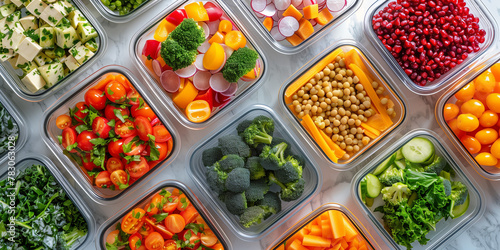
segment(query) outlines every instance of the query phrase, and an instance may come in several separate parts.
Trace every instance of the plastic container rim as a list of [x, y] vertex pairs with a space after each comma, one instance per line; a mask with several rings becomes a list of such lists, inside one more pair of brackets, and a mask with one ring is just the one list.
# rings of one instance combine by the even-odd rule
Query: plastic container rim
[[[130, 21], [134, 19], [152, 7], [157, 3], [161, 0], [148, 0], [140, 5], [136, 8], [128, 13], [124, 15], [120, 15], [111, 10], [103, 4], [101, 0], [89, 0], [92, 4], [103, 17], [107, 20], [114, 23], [125, 23]], [[81, 1], [79, 0], [72, 0], [75, 1]]]
[[[14, 152], [16, 153], [24, 146], [28, 139], [30, 135], [29, 131], [27, 129], [27, 125], [22, 115], [13, 105], [1, 90], [0, 93], [0, 102], [15, 121], [18, 127], [18, 133], [19, 135], [17, 140], [15, 143], [15, 147]], [[0, 164], [4, 163], [8, 158], [9, 152], [13, 152], [8, 150], [1, 154], [0, 155]]]

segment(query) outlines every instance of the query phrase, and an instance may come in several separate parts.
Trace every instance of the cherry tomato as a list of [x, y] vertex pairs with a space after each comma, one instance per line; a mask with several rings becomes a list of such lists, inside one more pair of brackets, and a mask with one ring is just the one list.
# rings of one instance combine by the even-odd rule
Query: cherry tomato
[[122, 219], [121, 226], [122, 231], [123, 231], [128, 234], [133, 234], [139, 231], [141, 228], [144, 222], [145, 217], [143, 216], [146, 214], [144, 210], [140, 208], [135, 208], [130, 212]]
[[455, 96], [458, 100], [464, 101], [464, 102], [469, 100], [473, 98], [475, 91], [475, 87], [474, 82], [471, 82], [465, 86], [456, 93]]
[[84, 157], [82, 157], [82, 164], [85, 169], [89, 171], [91, 171], [95, 168], [97, 167], [91, 160], [91, 154], [86, 152]]
[[87, 104], [86, 106], [85, 102], [78, 102], [76, 105], [76, 106], [78, 110], [75, 112], [74, 117], [78, 122], [84, 123], [85, 118], [86, 118], [88, 113], [83, 113], [82, 111], [86, 109], [87, 109]]
[[479, 127], [479, 121], [476, 116], [469, 114], [460, 114], [457, 119], [457, 127], [461, 130], [467, 132], [471, 132], [475, 130], [475, 129]]
[[497, 140], [498, 136], [498, 132], [494, 129], [490, 128], [486, 128], [479, 131], [475, 134], [475, 138], [483, 145], [488, 145], [492, 143]]
[[500, 113], [500, 93], [491, 93], [493, 94], [489, 94], [486, 99], [486, 103], [489, 109], [494, 112], [499, 113]]
[[180, 212], [180, 214], [185, 220], [186, 224], [188, 224], [192, 222], [196, 219], [199, 214], [199, 213], [196, 208], [192, 205], [189, 205], [185, 210]]
[[500, 81], [500, 63], [497, 63], [493, 65], [490, 69], [490, 70], [494, 76], [496, 80], [496, 81]]
[[170, 214], [164, 219], [165, 226], [170, 232], [175, 233], [173, 234], [179, 233], [183, 230], [186, 224], [186, 223], [183, 217], [179, 214]]
[[457, 105], [451, 103], [447, 103], [444, 108], [443, 113], [443, 114], [445, 121], [448, 121], [455, 118], [458, 114], [460, 110], [459, 109]]
[[148, 104], [144, 103], [143, 107], [139, 109], [139, 105], [133, 105], [131, 108], [131, 113], [133, 117], [143, 116], [149, 119], [149, 121], [151, 121], [155, 119], [157, 117], [153, 110], [150, 108]]
[[159, 153], [159, 157], [157, 161], [161, 161], [167, 158], [169, 151], [168, 144], [164, 142], [163, 143], [159, 143], [155, 142], [155, 148], [158, 149]]
[[145, 240], [145, 245], [148, 250], [154, 250], [163, 249], [164, 244], [164, 240], [161, 234], [157, 232], [152, 232]]
[[127, 184], [127, 173], [123, 170], [116, 170], [111, 173], [110, 178], [113, 184], [117, 186], [124, 185], [122, 184]]
[[140, 230], [139, 229], [139, 233], [143, 236], [144, 239], [146, 237], [153, 232], [154, 232], [154, 228], [149, 224], [148, 223], [144, 223]]
[[120, 159], [121, 158], [120, 154], [123, 153], [123, 146], [125, 139], [120, 139], [116, 141], [111, 141], [108, 145], [108, 151], [112, 156]]
[[177, 208], [177, 210], [182, 211], [184, 211], [191, 203], [187, 198], [185, 194], [180, 194], [179, 197], [179, 202]]
[[[146, 146], [143, 142], [139, 141], [133, 141], [135, 137], [130, 137], [126, 138], [123, 145], [124, 149], [124, 152], [127, 155], [140, 155], [142, 151], [146, 148]], [[128, 150], [128, 147], [130, 147], [130, 151], [125, 151], [126, 150]]]
[[115, 75], [115, 80], [121, 84], [122, 84], [125, 89], [127, 93], [132, 89], [132, 87], [130, 83], [127, 78], [124, 75], [120, 74], [116, 74], [118, 75]]
[[102, 117], [97, 117], [93, 120], [92, 127], [92, 131], [101, 138], [105, 139], [109, 137], [109, 132], [111, 129], [111, 128], [108, 124], [109, 121], [106, 118]]
[[499, 119], [498, 114], [490, 110], [486, 110], [479, 118], [479, 122], [482, 127], [491, 127], [495, 125], [498, 121]]
[[217, 237], [213, 232], [213, 231], [207, 228], [208, 229], [205, 229], [201, 235], [201, 241], [204, 246], [209, 247], [213, 246], [218, 242], [218, 238]]
[[492, 145], [490, 149], [491, 154], [495, 157], [495, 158], [500, 159], [500, 139], [497, 139]]
[[[76, 144], [77, 137], [77, 133], [75, 129], [70, 127], [66, 127], [62, 132], [62, 145], [64, 148], [65, 149], [69, 146], [74, 144], [75, 142]], [[74, 149], [69, 152], [75, 153], [77, 151], [75, 150]]]
[[138, 92], [134, 89], [131, 89], [127, 94], [128, 103], [131, 105], [139, 105], [140, 103], [140, 99], [142, 99], [142, 98]]
[[143, 238], [141, 234], [137, 233], [133, 233], [128, 239], [129, 245], [131, 249], [132, 250], [137, 250], [141, 245], [142, 247], [142, 242]]
[[159, 194], [155, 194], [151, 199], [151, 200], [145, 208], [146, 211], [148, 215], [152, 215], [157, 214], [159, 210], [158, 208], [159, 204], [161, 204], [163, 198], [164, 198], [163, 196]]
[[129, 173], [131, 177], [135, 178], [139, 178], [149, 171], [149, 167], [145, 158], [144, 157], [140, 157], [140, 161], [131, 161], [130, 163], [126, 164], [126, 168]]
[[152, 220], [148, 218], [146, 218], [145, 221], [146, 223], [151, 225], [154, 229], [155, 231], [160, 233], [164, 239], [171, 239], [174, 235], [174, 233], [170, 232], [165, 226], [161, 224], [157, 224]]
[[471, 99], [463, 104], [460, 109], [462, 114], [471, 114], [475, 116], [476, 117], [480, 117], [483, 113], [485, 111], [485, 107], [483, 103], [480, 101], [475, 99]]
[[105, 117], [109, 120], [113, 120], [113, 118], [116, 121], [120, 120], [116, 117], [115, 112], [114, 110], [118, 110], [121, 112], [122, 116], [129, 116], [130, 114], [129, 110], [126, 108], [124, 109], [119, 107], [115, 107], [111, 105], [107, 105], [105, 109]]
[[106, 243], [108, 243], [112, 245], [114, 244], [116, 240], [120, 240], [119, 237], [119, 230], [115, 230], [111, 232], [107, 235], [106, 239]]
[[224, 250], [224, 248], [222, 244], [220, 243], [215, 244], [212, 248], [214, 250]]
[[474, 80], [475, 86], [477, 91], [485, 93], [489, 93], [492, 92], [495, 87], [496, 81], [494, 76], [491, 72], [487, 71], [485, 71]]
[[110, 174], [117, 170], [124, 170], [124, 165], [121, 161], [121, 160], [115, 157], [111, 157], [107, 160], [106, 165], [106, 169]]
[[177, 243], [173, 240], [166, 240], [164, 243], [164, 245], [163, 250], [179, 250], [178, 246], [177, 248]]
[[122, 84], [117, 81], [112, 81], [106, 85], [105, 92], [106, 96], [111, 102], [118, 103], [123, 103], [126, 99], [126, 89]]
[[185, 230], [183, 234], [182, 235], [183, 240], [189, 242], [189, 245], [184, 248], [186, 249], [196, 249], [200, 246], [201, 242], [200, 237], [200, 233], [195, 234], [193, 230], [189, 229], [190, 230]]
[[476, 91], [473, 98], [479, 100], [481, 103], [486, 104], [486, 100], [488, 95], [489, 95], [489, 93], [485, 93], [477, 91]]
[[137, 130], [137, 133], [140, 139], [144, 141], [148, 141], [149, 139], [148, 135], [153, 135], [153, 128], [150, 123], [150, 122], [147, 117], [141, 116], [137, 116], [139, 117], [135, 117], [135, 121], [134, 123]]
[[166, 199], [169, 201], [163, 205], [163, 212], [167, 213], [171, 213], [175, 211], [179, 202], [178, 196], [172, 195]]
[[196, 100], [189, 103], [186, 108], [186, 115], [190, 121], [197, 123], [203, 122], [207, 120], [210, 116], [211, 114], [211, 110], [210, 106], [208, 102], [204, 100]]
[[105, 96], [103, 91], [95, 89], [89, 89], [85, 94], [84, 98], [87, 106], [91, 106], [97, 110], [101, 110], [105, 108], [106, 106], [106, 96]]
[[153, 134], [155, 138], [155, 142], [165, 142], [171, 139], [172, 138], [171, 135], [164, 125], [161, 125], [153, 127]]
[[100, 188], [103, 188], [104, 186], [108, 187], [113, 184], [112, 183], [110, 178], [110, 174], [106, 171], [102, 171], [96, 176], [95, 181], [96, 186]]
[[110, 73], [111, 74], [107, 74], [105, 78], [101, 80], [95, 85], [91, 88], [93, 89], [97, 89], [103, 91], [105, 90], [105, 86], [110, 82], [115, 80], [115, 75]]
[[70, 116], [64, 114], [59, 116], [56, 119], [56, 126], [60, 129], [64, 129], [70, 126], [71, 126], [72, 120]]
[[123, 138], [132, 137], [136, 135], [137, 133], [136, 128], [135, 130], [134, 124], [133, 122], [129, 120], [125, 120], [125, 123], [118, 121], [117, 122], [115, 126], [115, 134]]
[[475, 159], [478, 163], [478, 164], [486, 166], [493, 166], [497, 165], [498, 161], [497, 157], [496, 159], [492, 154], [485, 152], [481, 152], [483, 153], [479, 153], [475, 158]]
[[78, 146], [81, 150], [86, 151], [90, 151], [93, 149], [94, 145], [90, 140], [97, 138], [97, 135], [92, 132], [88, 131], [83, 131], [78, 135], [77, 140]]
[[475, 154], [479, 152], [481, 149], [481, 144], [475, 137], [467, 135], [466, 135], [462, 137], [461, 136], [460, 140], [464, 146], [471, 154]]

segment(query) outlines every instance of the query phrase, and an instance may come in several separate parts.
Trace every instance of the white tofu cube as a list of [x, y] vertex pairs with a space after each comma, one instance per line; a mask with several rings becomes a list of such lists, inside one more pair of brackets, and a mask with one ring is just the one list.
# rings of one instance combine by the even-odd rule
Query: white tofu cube
[[36, 17], [32, 15], [28, 15], [20, 19], [19, 22], [25, 30], [27, 30], [31, 29], [36, 30], [38, 27], [38, 21]]
[[14, 69], [18, 69], [17, 65], [16, 64], [16, 63], [18, 59], [19, 55], [15, 55], [15, 56], [7, 60], [7, 62], [9, 62]]
[[85, 43], [85, 47], [87, 47], [90, 51], [95, 52], [98, 50], [98, 46], [96, 42], [94, 40], [90, 40], [92, 41], [89, 41]]
[[9, 4], [5, 4], [1, 6], [0, 7], [0, 16], [2, 17], [6, 17], [11, 14], [15, 12], [17, 8], [18, 7], [14, 4], [10, 3]]
[[54, 7], [54, 5], [48, 5], [41, 14], [40, 17], [43, 20], [50, 25], [54, 27], [55, 26], [63, 19], [65, 15], [59, 10]]
[[0, 61], [4, 62], [5, 61], [11, 58], [15, 55], [13, 50], [12, 49], [0, 48]]
[[58, 82], [64, 78], [64, 68], [62, 63], [60, 62], [55, 62], [57, 63], [47, 64], [42, 66], [38, 68], [39, 71], [44, 80], [45, 80], [47, 87], [51, 87]]
[[53, 60], [45, 54], [43, 53], [39, 53], [34, 59], [33, 61], [38, 65], [38, 67], [51, 63], [52, 63]]
[[36, 42], [32, 39], [28, 37], [27, 37], [20, 43], [18, 47], [18, 51], [19, 55], [20, 55], [28, 60], [32, 61], [36, 56], [42, 49], [42, 47]]
[[[5, 25], [9, 27], [9, 29], [12, 29], [17, 26], [16, 25], [20, 19], [21, 13], [20, 11], [17, 11], [13, 13], [6, 17]], [[19, 25], [20, 28], [21, 26], [21, 30], [24, 30], [20, 24]]]
[[3, 38], [2, 43], [3, 47], [9, 49], [17, 50], [19, 45], [26, 37], [21, 30], [15, 28], [10, 32]]
[[39, 30], [39, 36], [40, 38], [39, 43], [42, 48], [46, 49], [50, 48], [54, 48], [56, 36], [55, 35], [55, 30], [54, 28], [49, 26], [44, 26], [46, 27], [40, 27]]
[[93, 38], [97, 37], [98, 35], [96, 31], [89, 22], [82, 22], [78, 24], [77, 32], [81, 39], [82, 43], [84, 43]]
[[44, 2], [40, 0], [31, 0], [31, 1], [26, 7], [27, 10], [32, 14], [37, 17], [41, 17], [40, 16], [47, 7], [47, 4]]
[[9, 28], [6, 24], [6, 18], [2, 18], [1, 20], [0, 18], [0, 33], [1, 33], [5, 34], [8, 30]]
[[15, 64], [17, 68], [21, 68], [23, 71], [23, 72], [27, 73], [31, 71], [37, 67], [33, 62], [26, 59], [21, 56], [18, 56], [17, 60], [16, 60]]
[[22, 4], [23, 6], [23, 2], [19, 0], [9, 0], [13, 3], [18, 7], [20, 7]]
[[71, 72], [77, 69], [80, 65], [75, 58], [71, 55], [69, 55], [69, 56], [65, 58], [64, 63], [66, 66], [70, 71]]
[[69, 8], [65, 8], [67, 7], [64, 5], [62, 1], [58, 1], [60, 2], [57, 2], [53, 4], [54, 8], [60, 12], [63, 16], [67, 16], [69, 12], [68, 13]]
[[87, 22], [86, 18], [83, 15], [79, 10], [73, 10], [75, 11], [70, 12], [68, 16], [68, 18], [70, 21], [72, 26], [76, 29], [77, 29], [79, 23], [86, 22]]
[[64, 26], [65, 25], [61, 25], [56, 27], [55, 26], [56, 44], [60, 47], [66, 49], [70, 48], [79, 41], [78, 35], [77, 34], [74, 28], [70, 25]]
[[35, 69], [31, 71], [22, 79], [23, 84], [25, 85], [27, 89], [33, 93], [35, 93], [46, 85], [46, 83], [38, 69]]

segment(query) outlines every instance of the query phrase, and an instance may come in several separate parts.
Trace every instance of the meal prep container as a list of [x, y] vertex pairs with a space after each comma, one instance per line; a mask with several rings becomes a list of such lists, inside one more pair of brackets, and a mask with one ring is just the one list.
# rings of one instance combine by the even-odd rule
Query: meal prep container
[[75, 81], [78, 76], [92, 65], [95, 64], [105, 51], [107, 46], [107, 36], [101, 25], [90, 13], [84, 4], [79, 1], [74, 1], [73, 3], [75, 7], [81, 11], [84, 16], [95, 29], [98, 34], [96, 41], [99, 46], [93, 57], [80, 66], [78, 69], [70, 73], [60, 81], [47, 89], [42, 89], [35, 93], [31, 93], [24, 85], [19, 77], [19, 74], [12, 67], [8, 61], [0, 62], [0, 74], [4, 80], [20, 98], [30, 102], [39, 102], [45, 99], [57, 90]]
[[214, 4], [222, 9], [223, 11], [244, 35], [247, 40], [247, 47], [254, 49], [259, 54], [259, 58], [261, 65], [261, 74], [255, 80], [250, 82], [238, 81], [238, 90], [230, 102], [225, 105], [222, 109], [214, 109], [211, 114], [210, 118], [203, 122], [199, 123], [195, 123], [188, 120], [184, 111], [178, 107], [172, 100], [171, 94], [164, 90], [160, 83], [159, 78], [156, 74], [148, 69], [141, 60], [142, 56], [142, 51], [145, 43], [148, 39], [152, 39], [155, 31], [159, 23], [169, 14], [178, 8], [196, 1], [192, 0], [182, 0], [167, 8], [149, 22], [135, 34], [130, 44], [130, 55], [135, 65], [145, 79], [152, 91], [162, 103], [173, 115], [181, 124], [188, 128], [196, 130], [202, 129], [212, 123], [235, 106], [236, 103], [243, 99], [260, 86], [267, 77], [267, 60], [262, 52], [261, 48], [257, 46], [249, 32], [242, 26], [240, 22], [223, 1], [219, 0], [209, 0]]
[[278, 250], [280, 245], [281, 245], [290, 239], [293, 235], [299, 231], [304, 227], [315, 219], [320, 216], [325, 212], [332, 210], [340, 212], [347, 217], [352, 224], [357, 230], [360, 235], [364, 238], [371, 248], [369, 249], [381, 249], [381, 248], [365, 228], [348, 208], [340, 204], [334, 203], [326, 203], [308, 214], [298, 222], [292, 226], [279, 238], [267, 249], [274, 250]]
[[[61, 162], [70, 174], [87, 194], [95, 201], [102, 204], [114, 201], [127, 195], [138, 186], [142, 185], [151, 179], [174, 160], [180, 148], [180, 140], [177, 132], [171, 124], [170, 120], [165, 117], [155, 105], [153, 101], [144, 90], [141, 83], [127, 68], [116, 65], [110, 65], [100, 69], [81, 82], [56, 101], [44, 114], [44, 119], [42, 123], [42, 136], [45, 143]], [[63, 147], [59, 144], [58, 137], [62, 132], [56, 125], [56, 118], [62, 114], [67, 114], [69, 108], [74, 107], [76, 103], [83, 101], [86, 91], [95, 85], [94, 84], [104, 78], [109, 73], [119, 73], [128, 78], [131, 83], [165, 126], [169, 130], [174, 141], [174, 148], [169, 156], [130, 186], [124, 190], [114, 190], [98, 188], [92, 184], [78, 164], [63, 153]]]
[[468, 4], [466, 6], [470, 9], [470, 13], [479, 18], [479, 26], [486, 31], [485, 42], [480, 45], [480, 51], [470, 54], [463, 62], [447, 72], [437, 79], [432, 82], [428, 82], [425, 86], [420, 86], [416, 84], [409, 78], [393, 56], [384, 46], [382, 42], [378, 38], [372, 27], [372, 20], [374, 15], [387, 6], [391, 2], [396, 0], [387, 0], [385, 1], [377, 1], [371, 6], [367, 12], [365, 22], [365, 32], [371, 42], [400, 79], [408, 89], [417, 94], [422, 95], [431, 95], [450, 85], [453, 79], [458, 79], [470, 70], [474, 68], [474, 64], [485, 52], [489, 50], [490, 45], [497, 39], [497, 24], [485, 5], [480, 1], [463, 0]]
[[[346, 5], [340, 12], [331, 12], [333, 19], [324, 26], [318, 25], [314, 26], [314, 32], [308, 38], [298, 45], [294, 46], [287, 41], [288, 40], [277, 41], [265, 27], [262, 22], [263, 18], [259, 18], [253, 10], [251, 6], [251, 0], [236, 0], [238, 6], [241, 11], [251, 22], [254, 27], [276, 51], [285, 54], [295, 54], [299, 52], [318, 41], [326, 32], [332, 30], [338, 26], [355, 12], [360, 6], [363, 0], [346, 0]], [[277, 26], [278, 21], [274, 21], [275, 26]], [[282, 13], [285, 11], [277, 11], [277, 13]], [[282, 18], [281, 14], [279, 18]]]
[[124, 23], [128, 22], [132, 20], [143, 13], [147, 10], [154, 6], [157, 3], [161, 0], [143, 0], [143, 3], [133, 10], [128, 13], [124, 15], [119, 15], [118, 11], [113, 11], [103, 4], [101, 0], [90, 0], [90, 1], [100, 14], [106, 19], [114, 23]]
[[27, 124], [22, 116], [18, 112], [7, 97], [0, 91], [0, 102], [11, 116], [16, 123], [18, 127], [18, 133], [19, 135], [17, 140], [14, 145], [9, 145], [14, 147], [13, 151], [8, 150], [0, 155], [0, 164], [7, 160], [9, 152], [13, 152], [17, 153], [24, 145], [29, 137], [29, 132], [27, 129]]
[[163, 189], [170, 191], [176, 188], [183, 192], [191, 203], [196, 209], [209, 226], [224, 247], [224, 249], [232, 249], [231, 244], [227, 236], [220, 228], [216, 220], [212, 216], [204, 207], [203, 205], [189, 188], [182, 183], [175, 180], [166, 180], [157, 184], [143, 193], [139, 195], [126, 206], [102, 224], [98, 230], [96, 237], [96, 249], [106, 249], [106, 238], [109, 233], [115, 229], [116, 224], [122, 220], [124, 216], [130, 212], [133, 209], [137, 207], [143, 208], [151, 199], [153, 195], [159, 192]]
[[[57, 168], [46, 156], [35, 154], [30, 154], [30, 156], [21, 158], [17, 156], [15, 164], [16, 178], [20, 172], [34, 165], [42, 165], [46, 167], [55, 178], [58, 183], [73, 203], [78, 209], [81, 214], [86, 221], [88, 230], [87, 235], [81, 238], [72, 245], [71, 250], [78, 249], [88, 249], [93, 241], [96, 228], [94, 217], [88, 207], [84, 203], [81, 198], [71, 185], [69, 184], [67, 179], [61, 174]], [[8, 173], [7, 166], [2, 167], [2, 174], [0, 177], [0, 181], [8, 177]]]
[[404, 136], [387, 150], [380, 154], [363, 169], [358, 172], [353, 180], [352, 191], [354, 198], [363, 211], [366, 213], [366, 217], [370, 219], [390, 244], [392, 248], [399, 249], [406, 249], [395, 242], [390, 234], [384, 227], [382, 217], [383, 213], [372, 211], [378, 206], [383, 205], [383, 201], [378, 197], [370, 209], [363, 203], [359, 189], [361, 181], [366, 175], [370, 173], [384, 160], [389, 157], [409, 141], [416, 137], [423, 137], [428, 139], [435, 145], [436, 154], [442, 156], [455, 172], [454, 179], [463, 183], [468, 189], [470, 201], [467, 212], [458, 218], [439, 221], [436, 225], [436, 231], [431, 231], [427, 234], [428, 244], [421, 246], [417, 241], [411, 245], [416, 248], [438, 249], [452, 238], [465, 230], [479, 220], [484, 212], [485, 208], [483, 197], [483, 192], [474, 180], [468, 176], [468, 172], [461, 171], [464, 167], [456, 158], [446, 144], [442, 142], [437, 134], [431, 131], [424, 129], [418, 129], [410, 132]]
[[451, 140], [453, 144], [459, 151], [469, 162], [473, 166], [475, 171], [481, 176], [486, 179], [496, 181], [500, 180], [500, 168], [493, 166], [487, 166], [481, 165], [476, 161], [474, 156], [465, 148], [460, 140], [451, 129], [446, 121], [445, 121], [443, 113], [444, 108], [447, 103], [453, 103], [457, 100], [454, 96], [457, 92], [470, 82], [474, 81], [476, 77], [480, 75], [496, 63], [500, 62], [500, 52], [490, 59], [479, 65], [463, 78], [448, 89], [440, 98], [437, 103], [435, 111], [436, 118], [440, 127], [446, 132], [447, 137]]
[[[300, 145], [282, 121], [272, 109], [263, 105], [253, 105], [244, 111], [229, 124], [219, 130], [208, 137], [201, 140], [201, 144], [195, 148], [191, 149], [189, 155], [191, 155], [189, 162], [188, 173], [202, 191], [213, 211], [220, 211], [220, 215], [232, 229], [238, 237], [244, 240], [251, 241], [258, 240], [277, 227], [310, 201], [320, 190], [322, 182], [321, 171], [303, 150]], [[259, 224], [248, 228], [243, 227], [239, 222], [239, 217], [230, 213], [223, 202], [219, 200], [217, 195], [211, 190], [207, 183], [205, 175], [206, 169], [202, 162], [202, 154], [204, 150], [217, 146], [219, 137], [230, 134], [237, 135], [236, 128], [239, 123], [246, 119], [250, 120], [260, 115], [264, 115], [273, 119], [275, 123], [275, 128], [273, 136], [282, 138], [289, 142], [291, 148], [293, 153], [303, 157], [306, 162], [303, 169], [303, 177], [306, 183], [304, 191], [301, 197], [295, 201], [287, 202], [282, 202], [282, 210], [278, 213], [271, 216]]]
[[[384, 70], [376, 61], [372, 55], [363, 47], [359, 44], [353, 41], [344, 41], [340, 43], [332, 45], [313, 58], [305, 65], [299, 69], [288, 79], [283, 84], [279, 93], [279, 99], [280, 105], [285, 111], [300, 134], [304, 137], [309, 145], [320, 155], [330, 162], [330, 167], [336, 170], [343, 171], [351, 169], [357, 165], [362, 160], [369, 156], [376, 149], [370, 150], [376, 145], [379, 147], [383, 145], [385, 137], [393, 131], [397, 129], [404, 121], [406, 116], [406, 106], [397, 87], [392, 87], [396, 84], [390, 80], [390, 78], [386, 77], [387, 73]], [[395, 123], [374, 140], [370, 140], [369, 144], [365, 146], [348, 160], [339, 160], [338, 164], [331, 161], [313, 138], [301, 124], [299, 119], [289, 107], [286, 101], [285, 93], [288, 87], [297, 80], [316, 64], [338, 48], [346, 52], [352, 49], [356, 49], [366, 67], [377, 82], [383, 86], [390, 98], [395, 103], [394, 110], [397, 116], [391, 120]]]

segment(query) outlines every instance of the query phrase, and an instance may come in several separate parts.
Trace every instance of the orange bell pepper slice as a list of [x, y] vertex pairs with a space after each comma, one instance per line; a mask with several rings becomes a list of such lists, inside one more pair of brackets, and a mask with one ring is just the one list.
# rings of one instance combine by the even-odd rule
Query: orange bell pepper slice
[[244, 35], [239, 31], [235, 30], [227, 33], [225, 39], [225, 43], [226, 45], [234, 50], [237, 50], [246, 46], [247, 41]]
[[192, 18], [196, 21], [208, 21], [209, 19], [208, 13], [203, 4], [203, 2], [194, 2], [184, 6], [187, 16], [190, 18]]
[[217, 43], [221, 44], [225, 42], [225, 35], [222, 33], [218, 31], [209, 39], [209, 43], [211, 44], [213, 43]]
[[218, 31], [221, 32], [226, 33], [231, 31], [233, 27], [232, 28], [232, 23], [230, 21], [226, 20], [222, 20], [221, 22], [220, 20]]
[[191, 102], [195, 99], [198, 94], [198, 91], [191, 82], [187, 78], [183, 89], [173, 96], [173, 102], [177, 105], [182, 109], [185, 109], [188, 105]]
[[[263, 22], [263, 24], [268, 31], [271, 31], [272, 27], [273, 27], [274, 21], [271, 17], [266, 17]], [[292, 4], [291, 6], [293, 6]]]
[[203, 60], [203, 65], [206, 69], [211, 70], [216, 70], [220, 68], [223, 64], [224, 62], [225, 52], [223, 47], [218, 43], [212, 43], [210, 47], [205, 54]]
[[283, 13], [283, 16], [290, 16], [294, 17], [297, 21], [299, 21], [301, 20], [303, 16], [301, 12], [299, 10], [298, 11], [294, 5], [290, 5]]
[[186, 108], [186, 115], [189, 120], [193, 122], [198, 123], [202, 122], [206, 120], [210, 117], [211, 111], [210, 107], [208, 102], [204, 100], [195, 100], [188, 104]]
[[319, 14], [318, 9], [318, 4], [312, 4], [314, 5], [310, 5], [303, 8], [304, 16], [304, 18], [309, 19], [313, 19], [317, 18]]

